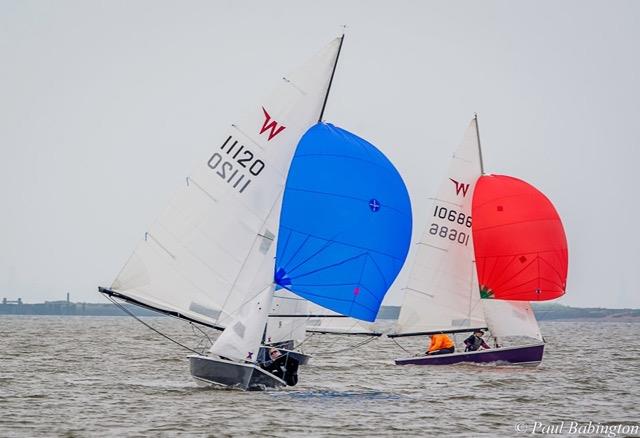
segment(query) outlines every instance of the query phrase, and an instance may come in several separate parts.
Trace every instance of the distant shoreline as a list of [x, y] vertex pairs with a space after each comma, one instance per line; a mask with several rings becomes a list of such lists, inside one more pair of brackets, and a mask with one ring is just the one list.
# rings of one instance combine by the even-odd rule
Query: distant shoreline
[[[31, 304], [18, 301], [9, 301], [5, 299], [0, 305], [0, 315], [48, 315], [71, 316], [128, 316], [121, 309], [110, 303], [77, 303], [69, 301], [49, 301]], [[591, 321], [614, 322], [640, 322], [640, 309], [577, 308], [553, 303], [532, 304], [538, 321]], [[378, 319], [387, 320], [394, 320], [398, 318], [400, 306], [382, 306], [378, 315]], [[126, 309], [137, 316], [163, 316], [156, 312], [133, 305], [123, 304]]]

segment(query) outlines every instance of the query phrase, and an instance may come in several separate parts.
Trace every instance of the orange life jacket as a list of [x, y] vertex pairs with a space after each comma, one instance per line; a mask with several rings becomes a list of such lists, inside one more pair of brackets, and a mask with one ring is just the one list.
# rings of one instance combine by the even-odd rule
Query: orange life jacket
[[447, 335], [443, 334], [436, 334], [431, 336], [431, 343], [429, 347], [428, 352], [436, 351], [437, 350], [450, 348], [454, 347], [454, 343]]

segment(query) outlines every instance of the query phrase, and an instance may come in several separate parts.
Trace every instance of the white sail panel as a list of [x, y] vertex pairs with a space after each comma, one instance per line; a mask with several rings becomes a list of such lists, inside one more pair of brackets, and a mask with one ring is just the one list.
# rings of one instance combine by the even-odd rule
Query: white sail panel
[[543, 340], [541, 332], [530, 302], [524, 301], [497, 300], [491, 299], [486, 299], [482, 301], [488, 328], [491, 332], [492, 336], [500, 338], [512, 336], [523, 336]]
[[[271, 312], [271, 316], [268, 321], [266, 339], [266, 343], [276, 343], [293, 340], [294, 342], [299, 343], [305, 339], [307, 318], [303, 316], [308, 314], [308, 310], [309, 302], [286, 290], [282, 289], [275, 292]], [[292, 317], [278, 317], [272, 315], [302, 315]]]
[[471, 204], [475, 183], [481, 175], [481, 168], [476, 120], [473, 119], [467, 129], [462, 142], [454, 153], [447, 175], [439, 189], [431, 207], [428, 211], [429, 219], [416, 247], [413, 265], [405, 291], [405, 297], [400, 312], [396, 334], [404, 334], [438, 330], [449, 330], [472, 327], [480, 327], [485, 325], [477, 281], [471, 227]]
[[[377, 323], [371, 323], [344, 316], [314, 304], [310, 304], [309, 314], [314, 315], [323, 315], [320, 317], [310, 317], [306, 326], [308, 332], [319, 333], [361, 335], [376, 335], [382, 333]], [[335, 314], [335, 318], [330, 316]]]
[[346, 317], [338, 317], [334, 318], [328, 317], [324, 317], [320, 318], [310, 318], [307, 325], [307, 331], [314, 333], [335, 334], [358, 335], [378, 335], [383, 332], [374, 323], [370, 323], [361, 321]]
[[247, 116], [231, 126], [207, 158], [201, 161], [182, 189], [175, 195], [167, 209], [150, 229], [112, 285], [112, 289], [146, 304], [191, 315], [197, 320], [225, 325], [246, 300], [264, 288], [272, 279], [272, 271], [258, 278], [258, 273], [264, 260], [272, 258], [282, 193], [290, 161], [298, 141], [304, 132], [318, 120], [327, 90], [340, 43], [339, 37], [302, 68], [284, 79], [271, 96], [256, 103]]
[[216, 340], [209, 351], [214, 354], [226, 358], [239, 361], [256, 362], [258, 354], [272, 302], [273, 294], [273, 285], [269, 285], [254, 298], [243, 304], [223, 332]]

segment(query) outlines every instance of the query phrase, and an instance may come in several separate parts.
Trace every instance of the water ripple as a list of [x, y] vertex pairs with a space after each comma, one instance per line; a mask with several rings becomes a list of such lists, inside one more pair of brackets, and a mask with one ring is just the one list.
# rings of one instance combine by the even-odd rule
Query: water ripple
[[[543, 322], [542, 329], [548, 342], [544, 363], [535, 369], [493, 366], [462, 365], [443, 367], [394, 366], [392, 359], [407, 354], [386, 338], [337, 355], [316, 355], [309, 366], [301, 369], [299, 386], [285, 390], [247, 393], [238, 391], [201, 388], [189, 377], [187, 353], [153, 334], [133, 319], [110, 317], [10, 317], [0, 317], [4, 336], [0, 366], [0, 428], [3, 436], [228, 436], [267, 435], [276, 437], [309, 436], [422, 436], [426, 435], [491, 436], [512, 436], [516, 422], [592, 421], [607, 424], [638, 422], [640, 344], [640, 324], [572, 322]], [[308, 353], [340, 350], [357, 344], [361, 339], [331, 336], [314, 336], [305, 346]], [[149, 322], [191, 346], [199, 343], [188, 326], [169, 318], [148, 318]], [[411, 339], [401, 342], [410, 352], [423, 350], [425, 339]]]

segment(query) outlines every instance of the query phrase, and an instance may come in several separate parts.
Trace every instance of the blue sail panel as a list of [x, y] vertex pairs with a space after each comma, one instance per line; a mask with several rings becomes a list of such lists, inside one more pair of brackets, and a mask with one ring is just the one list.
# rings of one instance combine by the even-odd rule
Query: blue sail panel
[[276, 284], [328, 309], [363, 320], [374, 321], [384, 296], [397, 276], [406, 258], [411, 240], [412, 224], [411, 204], [405, 184], [392, 163], [376, 147], [353, 134], [329, 124], [318, 123], [307, 131], [299, 143], [290, 167], [284, 194], [279, 227], [274, 280]]

